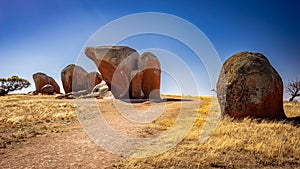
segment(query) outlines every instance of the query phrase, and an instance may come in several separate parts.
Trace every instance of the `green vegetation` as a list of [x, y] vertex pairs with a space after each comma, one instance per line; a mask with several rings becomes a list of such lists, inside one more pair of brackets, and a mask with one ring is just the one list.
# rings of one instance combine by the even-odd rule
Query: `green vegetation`
[[30, 86], [30, 82], [28, 80], [20, 78], [21, 77], [15, 76], [13, 76], [9, 78], [0, 78], [0, 89], [4, 90], [5, 95], [6, 94], [13, 91], [18, 90], [22, 90], [20, 89], [26, 88]]

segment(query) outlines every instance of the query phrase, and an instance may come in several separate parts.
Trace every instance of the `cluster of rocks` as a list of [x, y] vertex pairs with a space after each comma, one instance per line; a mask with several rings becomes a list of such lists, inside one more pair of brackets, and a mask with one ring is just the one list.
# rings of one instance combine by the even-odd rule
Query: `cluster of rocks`
[[232, 56], [224, 63], [219, 76], [217, 84], [217, 95], [223, 115], [228, 115], [235, 118], [249, 117], [256, 118], [281, 119], [286, 118], [283, 107], [283, 83], [281, 78], [265, 56], [259, 53], [245, 52], [241, 52]]
[[92, 72], [88, 73], [86, 70], [79, 66], [78, 65], [70, 64], [63, 69], [61, 73], [61, 78], [63, 86], [64, 89], [66, 94], [57, 96], [57, 98], [67, 98], [71, 99], [78, 98], [88, 98], [92, 97], [101, 98], [113, 98], [113, 97], [106, 83], [98, 72]]
[[[91, 72], [89, 73], [81, 67], [77, 65], [71, 64], [64, 68], [61, 73], [61, 79], [65, 93], [56, 97], [58, 98], [68, 98], [72, 99], [77, 97], [84, 98], [88, 97], [109, 98], [114, 97], [120, 99], [160, 99], [160, 81], [161, 69], [159, 61], [156, 56], [149, 52], [145, 52], [140, 56], [136, 50], [125, 46], [100, 46], [98, 47], [88, 47], [85, 51], [86, 56], [92, 60], [96, 65], [101, 75], [97, 72]], [[33, 77], [36, 87], [36, 93], [51, 94], [60, 93], [59, 87], [54, 79], [42, 73], [35, 73]]]
[[51, 77], [43, 73], [38, 72], [38, 73], [33, 74], [33, 79], [35, 84], [36, 90], [35, 89], [34, 94], [38, 94], [39, 93], [51, 95], [56, 94], [54, 93], [59, 94], [60, 92], [60, 88], [56, 81]]
[[110, 92], [108, 87], [105, 81], [101, 81], [101, 82], [102, 83], [95, 85], [91, 91], [86, 90], [82, 90], [74, 92], [70, 92], [66, 94], [62, 94], [57, 96], [56, 98], [59, 99], [65, 98], [69, 99], [82, 98], [91, 98], [108, 99], [113, 99], [114, 97], [111, 92]]
[[[89, 47], [85, 49], [86, 56], [92, 60], [96, 65], [100, 73], [96, 72], [88, 72], [81, 67], [73, 64], [69, 65], [62, 70], [61, 74], [61, 78], [65, 94], [60, 95], [56, 98], [87, 98], [91, 97], [104, 98], [133, 99], [160, 99], [160, 83], [161, 69], [159, 61], [156, 56], [149, 52], [146, 52], [140, 55], [136, 50], [125, 46], [98, 46], [96, 47]], [[219, 76], [217, 84], [217, 95], [223, 115], [229, 115], [235, 118], [247, 117], [279, 119], [286, 118], [283, 108], [283, 83], [281, 78], [265, 56], [259, 53], [245, 52], [241, 52], [232, 56], [224, 63]], [[60, 93], [60, 89], [54, 79], [43, 73], [35, 73], [33, 77], [36, 87], [36, 93], [51, 94]]]
[[108, 85], [113, 94], [116, 98], [145, 99], [160, 99], [160, 82], [161, 70], [160, 63], [156, 56], [149, 52], [145, 52], [140, 56], [137, 51], [131, 48], [124, 46], [101, 46], [97, 47], [90, 47], [86, 48], [85, 52], [86, 56], [92, 60], [96, 65], [101, 73], [104, 80]]

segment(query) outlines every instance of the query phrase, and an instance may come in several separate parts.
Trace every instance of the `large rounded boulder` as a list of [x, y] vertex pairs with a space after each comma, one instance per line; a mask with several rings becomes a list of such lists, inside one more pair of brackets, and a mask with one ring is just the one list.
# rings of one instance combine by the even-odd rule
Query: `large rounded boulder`
[[161, 68], [160, 63], [156, 56], [153, 54], [149, 52], [144, 52], [139, 59], [138, 64], [138, 68], [143, 71], [142, 82], [142, 89], [144, 94], [146, 98], [155, 99], [160, 99], [160, 86]]
[[232, 56], [224, 63], [219, 76], [217, 84], [217, 96], [221, 107], [222, 115], [226, 114], [236, 118], [247, 117], [258, 118], [279, 119], [286, 118], [283, 108], [283, 83], [281, 78], [265, 56], [259, 53], [245, 52], [241, 52]]
[[52, 93], [60, 93], [60, 88], [56, 81], [51, 77], [43, 73], [38, 72], [38, 73], [33, 74], [33, 78], [35, 85], [36, 89], [36, 93], [42, 93], [42, 89], [45, 85], [49, 84], [50, 85], [54, 88], [54, 92]]
[[61, 73], [61, 78], [63, 86], [65, 93], [75, 92], [88, 89], [87, 88], [86, 85], [86, 77], [88, 73], [88, 72], [81, 67], [73, 64], [70, 64], [63, 69]]
[[137, 69], [137, 63], [139, 55], [135, 50], [129, 47], [123, 46], [98, 46], [96, 47], [89, 47], [85, 49], [85, 53], [87, 57], [91, 59], [96, 65], [101, 74], [103, 79], [111, 89], [113, 95], [117, 98], [122, 98], [129, 97], [129, 93], [130, 79], [132, 70]]

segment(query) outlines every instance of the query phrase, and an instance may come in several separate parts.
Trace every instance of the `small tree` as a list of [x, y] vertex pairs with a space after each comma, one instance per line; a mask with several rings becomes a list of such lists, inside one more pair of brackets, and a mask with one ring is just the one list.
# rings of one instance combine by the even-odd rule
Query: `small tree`
[[26, 88], [30, 86], [30, 82], [28, 80], [20, 78], [21, 77], [15, 76], [13, 76], [9, 78], [0, 78], [0, 89], [4, 90], [6, 94], [13, 91], [18, 90], [22, 90], [20, 89]]
[[290, 82], [288, 82], [285, 84], [285, 88], [286, 92], [292, 97], [288, 100], [290, 101], [293, 101], [295, 97], [296, 97], [300, 96], [300, 79], [299, 81], [296, 77], [296, 79]]

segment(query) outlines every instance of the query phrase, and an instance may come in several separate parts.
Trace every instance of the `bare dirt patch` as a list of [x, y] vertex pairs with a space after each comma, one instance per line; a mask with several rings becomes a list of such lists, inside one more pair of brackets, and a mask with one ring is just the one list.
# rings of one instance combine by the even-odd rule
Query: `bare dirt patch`
[[63, 132], [53, 133], [49, 133], [35, 137], [19, 144], [9, 147], [5, 149], [0, 149], [1, 168], [105, 168], [113, 165], [112, 164], [121, 160], [121, 158], [115, 155], [109, 153], [102, 149], [91, 141], [87, 135], [83, 131], [79, 123], [75, 123], [66, 127]]
[[[0, 104], [1, 108], [0, 117], [1, 122], [0, 129], [1, 142], [0, 155], [0, 164], [1, 168], [110, 168], [115, 166], [113, 165], [120, 162], [125, 159], [110, 153], [104, 150], [93, 142], [87, 135], [78, 121], [76, 117], [76, 106], [72, 100], [58, 100], [51, 96], [38, 96], [16, 95], [10, 95], [5, 97], [0, 97]], [[138, 124], [132, 121], [128, 121], [124, 116], [120, 115], [114, 105], [113, 100], [97, 100], [98, 107], [101, 107], [101, 112], [109, 126], [119, 133], [132, 137], [146, 137], [151, 134], [161, 132], [162, 130], [155, 129], [149, 132], [148, 127], [149, 124]], [[176, 117], [180, 109], [180, 101], [163, 103], [167, 105], [162, 116], [158, 119], [172, 118]], [[133, 106], [136, 110], [141, 111], [149, 110], [152, 105], [154, 106], [162, 103], [156, 103], [145, 102], [141, 103], [125, 103]], [[170, 112], [168, 115], [166, 112]]]

